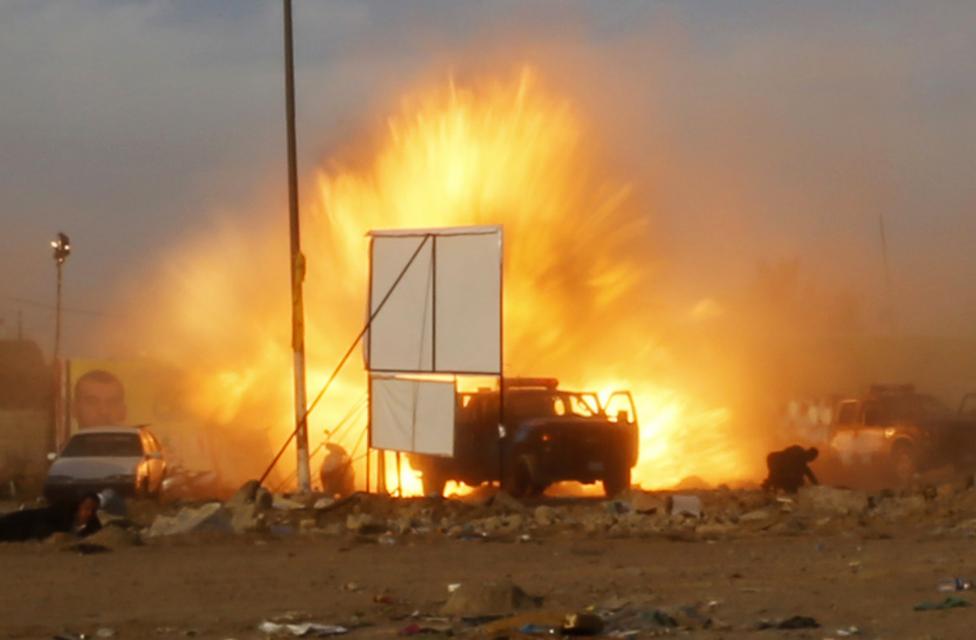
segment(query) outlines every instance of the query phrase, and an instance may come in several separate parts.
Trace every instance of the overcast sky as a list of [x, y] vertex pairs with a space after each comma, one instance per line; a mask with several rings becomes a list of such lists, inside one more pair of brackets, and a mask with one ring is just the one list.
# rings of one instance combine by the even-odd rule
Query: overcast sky
[[[525, 62], [539, 67], [546, 84], [564, 93], [595, 126], [617, 173], [634, 185], [655, 221], [655, 240], [691, 299], [747, 279], [757, 260], [799, 257], [807, 270], [862, 292], [881, 285], [877, 217], [886, 215], [898, 304], [923, 310], [905, 313], [906, 331], [960, 333], [976, 325], [976, 160], [976, 4], [969, 2], [659, 2], [294, 1], [300, 160], [302, 180], [397, 106], [398, 96], [430, 78], [484, 74]], [[29, 331], [47, 342], [52, 329], [50, 312], [14, 298], [51, 304], [55, 272], [47, 243], [59, 229], [69, 233], [76, 247], [68, 265], [66, 306], [124, 316], [111, 300], [118, 281], [186, 234], [205, 229], [213, 213], [246, 216], [278, 206], [286, 243], [281, 9], [280, 2], [235, 0], [148, 2], [0, 0], [0, 320], [0, 337], [9, 334], [20, 307]], [[68, 348], [82, 349], [87, 328], [98, 317], [73, 314]]]

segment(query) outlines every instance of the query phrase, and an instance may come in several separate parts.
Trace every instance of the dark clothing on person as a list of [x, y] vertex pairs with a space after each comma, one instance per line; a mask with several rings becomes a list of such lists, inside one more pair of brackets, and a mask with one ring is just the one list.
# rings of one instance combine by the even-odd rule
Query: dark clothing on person
[[818, 484], [818, 480], [808, 465], [817, 455], [816, 449], [806, 449], [795, 445], [780, 451], [770, 453], [767, 457], [768, 476], [762, 485], [764, 489], [774, 490], [779, 489], [794, 494], [804, 483], [807, 478], [813, 484]]
[[77, 525], [75, 521], [78, 508], [82, 501], [91, 496], [87, 496], [80, 500], [67, 503], [61, 503], [42, 508], [22, 510], [0, 516], [0, 542], [14, 542], [45, 539], [56, 532], [71, 533], [79, 537], [91, 535], [102, 528], [96, 512], [83, 524]]
[[324, 493], [331, 496], [348, 496], [354, 492], [354, 472], [351, 459], [345, 449], [338, 445], [329, 442], [326, 447], [329, 451], [320, 468], [320, 479], [322, 483]]

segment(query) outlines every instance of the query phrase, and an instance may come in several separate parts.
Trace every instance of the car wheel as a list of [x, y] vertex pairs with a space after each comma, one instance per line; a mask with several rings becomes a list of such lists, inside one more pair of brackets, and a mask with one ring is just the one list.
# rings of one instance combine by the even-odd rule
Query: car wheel
[[904, 443], [897, 443], [892, 451], [891, 458], [891, 466], [894, 478], [899, 484], [904, 485], [909, 484], [914, 478], [917, 472], [917, 463], [914, 450], [911, 445]]
[[606, 498], [612, 498], [631, 487], [631, 471], [629, 467], [623, 464], [611, 464], [604, 477], [602, 482]]

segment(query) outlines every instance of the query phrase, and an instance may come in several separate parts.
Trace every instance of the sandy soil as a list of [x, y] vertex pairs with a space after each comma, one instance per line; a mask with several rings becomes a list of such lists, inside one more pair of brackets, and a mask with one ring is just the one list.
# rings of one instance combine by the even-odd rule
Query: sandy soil
[[[546, 611], [561, 615], [612, 600], [640, 609], [711, 603], [716, 628], [683, 630], [663, 628], [642, 631], [643, 636], [671, 634], [697, 638], [833, 638], [837, 629], [856, 626], [864, 638], [967, 638], [976, 624], [976, 607], [916, 613], [913, 604], [945, 598], [935, 589], [939, 579], [976, 573], [971, 538], [918, 522], [878, 531], [864, 527], [785, 535], [770, 534], [713, 541], [681, 541], [658, 535], [618, 538], [563, 528], [537, 532], [530, 541], [491, 542], [453, 539], [437, 534], [401, 536], [391, 546], [357, 535], [292, 535], [281, 539], [260, 535], [168, 538], [87, 556], [51, 543], [0, 544], [3, 591], [0, 601], [0, 638], [51, 638], [61, 634], [76, 637], [110, 627], [118, 638], [265, 638], [256, 628], [260, 621], [294, 611], [299, 619], [356, 626], [347, 637], [392, 637], [411, 622], [411, 612], [438, 615], [450, 583], [475, 584], [508, 577], [530, 594], [544, 596], [543, 607], [520, 620], [545, 620]], [[813, 616], [823, 627], [791, 631], [754, 629], [759, 620], [795, 616]], [[459, 624], [454, 629], [462, 635], [482, 633], [483, 628]], [[382, 594], [394, 603], [374, 602]]]

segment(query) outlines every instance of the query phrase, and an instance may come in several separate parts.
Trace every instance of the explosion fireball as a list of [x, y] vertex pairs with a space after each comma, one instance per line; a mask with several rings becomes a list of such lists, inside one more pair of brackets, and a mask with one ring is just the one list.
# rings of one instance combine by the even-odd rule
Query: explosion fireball
[[[744, 478], [754, 471], [731, 444], [729, 408], [702, 406], [670, 384], [658, 367], [668, 350], [654, 334], [652, 274], [654, 263], [648, 212], [637, 210], [627, 183], [611, 179], [600, 167], [599, 154], [570, 103], [545, 92], [532, 70], [522, 70], [514, 78], [463, 85], [454, 82], [404, 99], [399, 112], [388, 120], [386, 134], [365, 156], [358, 147], [355, 158], [372, 157], [368, 162], [345, 165], [336, 160], [317, 175], [315, 194], [304, 203], [303, 249], [307, 259], [306, 306], [310, 372], [308, 393], [313, 397], [363, 324], [367, 273], [367, 230], [502, 223], [505, 233], [505, 375], [554, 376], [567, 388], [633, 391], [641, 427], [641, 453], [632, 478], [645, 489], [668, 487], [693, 474], [712, 482]], [[240, 240], [257, 247], [272, 241], [261, 231], [187, 246], [177, 272], [183, 288], [194, 289], [197, 303], [168, 332], [191, 346], [233, 337], [233, 358], [213, 354], [201, 379], [199, 401], [212, 423], [242, 430], [247, 412], [253, 425], [255, 398], [267, 398], [271, 407], [267, 460], [290, 431], [290, 390], [287, 306], [269, 303], [243, 305], [217, 290], [240, 291], [245, 275], [234, 271], [235, 260], [214, 258], [229, 252], [241, 264]], [[311, 447], [319, 446], [324, 429], [357, 458], [357, 482], [363, 484], [365, 374], [361, 362], [352, 361], [310, 420]], [[420, 492], [417, 475], [405, 464], [402, 494]], [[396, 470], [389, 467], [388, 487], [397, 487]], [[277, 250], [262, 248], [257, 253], [279, 260]], [[248, 282], [259, 298], [264, 288]]]

